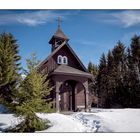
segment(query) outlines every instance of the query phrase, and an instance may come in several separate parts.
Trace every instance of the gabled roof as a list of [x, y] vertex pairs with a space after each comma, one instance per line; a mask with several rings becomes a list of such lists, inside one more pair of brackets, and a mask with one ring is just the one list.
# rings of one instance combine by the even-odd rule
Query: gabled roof
[[69, 39], [68, 38], [63, 32], [59, 26], [56, 32], [55, 32], [53, 36], [49, 42], [50, 43], [51, 43], [53, 38], [58, 38], [63, 39], [68, 41]]
[[49, 60], [61, 47], [65, 45], [64, 44], [67, 42], [65, 40], [61, 45], [54, 50], [48, 57], [41, 62], [38, 66], [39, 68], [41, 66]]
[[75, 68], [65, 65], [61, 64], [63, 65], [58, 66], [51, 74], [51, 75], [60, 74], [67, 75], [80, 76], [86, 76], [84, 77], [92, 78], [92, 75], [90, 73], [84, 72]]
[[66, 45], [74, 56], [77, 60], [78, 61], [80, 66], [81, 66], [86, 73], [87, 70], [79, 58], [70, 46], [67, 42], [68, 41], [64, 41], [61, 45], [52, 52], [47, 58], [38, 65], [38, 67], [40, 67], [45, 63], [53, 56], [63, 47]]

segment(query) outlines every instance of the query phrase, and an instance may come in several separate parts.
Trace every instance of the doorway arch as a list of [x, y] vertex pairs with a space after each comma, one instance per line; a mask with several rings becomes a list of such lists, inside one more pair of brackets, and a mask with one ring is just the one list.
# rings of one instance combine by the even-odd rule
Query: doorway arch
[[78, 81], [74, 80], [68, 80], [64, 81], [61, 85], [59, 89], [60, 92], [59, 97], [59, 101], [60, 111], [76, 111], [80, 108], [82, 107], [84, 110], [86, 107], [86, 103], [85, 88], [83, 84]]

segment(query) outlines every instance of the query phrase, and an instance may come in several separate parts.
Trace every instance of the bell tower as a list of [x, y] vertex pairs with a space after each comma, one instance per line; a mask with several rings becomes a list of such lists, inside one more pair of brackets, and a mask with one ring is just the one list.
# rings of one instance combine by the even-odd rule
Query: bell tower
[[51, 43], [52, 48], [52, 52], [61, 45], [64, 41], [68, 41], [69, 40], [67, 36], [65, 35], [61, 29], [60, 25], [62, 21], [60, 18], [60, 16], [57, 20], [58, 22], [58, 26], [57, 30], [54, 34], [49, 42], [50, 45]]

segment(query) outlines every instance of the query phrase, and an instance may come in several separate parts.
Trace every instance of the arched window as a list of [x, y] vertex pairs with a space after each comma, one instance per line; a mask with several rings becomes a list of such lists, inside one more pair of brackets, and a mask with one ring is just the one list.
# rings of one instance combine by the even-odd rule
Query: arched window
[[57, 57], [57, 62], [58, 64], [62, 64], [63, 57], [60, 55]]
[[63, 64], [68, 64], [68, 60], [66, 56], [63, 56]]

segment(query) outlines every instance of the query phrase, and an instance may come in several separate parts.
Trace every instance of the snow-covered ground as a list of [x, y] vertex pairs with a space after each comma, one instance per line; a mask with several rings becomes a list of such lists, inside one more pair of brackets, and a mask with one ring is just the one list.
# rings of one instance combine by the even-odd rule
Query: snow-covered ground
[[51, 127], [48, 129], [41, 132], [85, 132], [86, 130], [86, 129], [82, 123], [78, 120], [71, 116], [67, 115], [60, 114], [56, 113], [51, 113], [53, 114], [47, 114], [49, 115], [43, 114], [38, 114], [39, 117], [45, 119], [45, 118], [51, 121], [52, 127]]
[[[41, 118], [45, 120], [46, 119], [50, 120], [52, 126], [46, 130], [40, 132], [140, 132], [140, 109], [91, 109], [93, 110], [89, 113], [83, 112], [74, 113], [70, 115], [65, 115], [57, 113], [44, 114], [42, 113], [37, 113], [37, 115]], [[16, 118], [11, 114], [0, 114], [0, 131], [8, 127], [16, 124], [20, 122], [20, 120]]]

